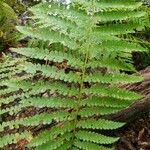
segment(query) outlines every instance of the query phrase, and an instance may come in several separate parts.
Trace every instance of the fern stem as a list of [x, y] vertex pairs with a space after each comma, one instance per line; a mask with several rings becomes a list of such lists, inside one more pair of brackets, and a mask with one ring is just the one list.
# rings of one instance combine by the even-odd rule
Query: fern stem
[[[86, 69], [86, 65], [88, 61], [88, 58], [89, 54], [87, 53], [86, 52], [85, 57], [84, 66], [82, 70], [81, 80], [79, 89], [79, 93], [77, 101], [77, 104], [75, 116], [74, 126], [76, 126], [78, 122], [78, 115], [80, 108], [80, 104], [82, 96], [82, 92], [84, 87], [84, 80]], [[72, 149], [75, 137], [76, 127], [73, 131], [72, 146], [70, 149], [71, 150]]]
[[[74, 126], [77, 127], [76, 126], [78, 122], [78, 114], [80, 110], [80, 105], [82, 98], [82, 94], [84, 87], [84, 81], [86, 70], [86, 65], [88, 62], [90, 57], [89, 55], [89, 51], [88, 51], [90, 48], [90, 43], [87, 44], [87, 42], [85, 46], [83, 46], [83, 50], [84, 49], [86, 50], [84, 64], [82, 70], [80, 85], [79, 89], [79, 93], [77, 101], [77, 104], [75, 116]], [[89, 35], [93, 32], [92, 28], [93, 26], [92, 24], [87, 27], [90, 27], [86, 29], [87, 31], [87, 37], [91, 37]], [[76, 128], [73, 130], [72, 146], [71, 148], [70, 146], [70, 150], [72, 150], [72, 149], [75, 139]], [[91, 23], [93, 23], [93, 20], [94, 22], [92, 15], [91, 17]], [[94, 0], [93, 3], [93, 10], [95, 10], [94, 5]]]

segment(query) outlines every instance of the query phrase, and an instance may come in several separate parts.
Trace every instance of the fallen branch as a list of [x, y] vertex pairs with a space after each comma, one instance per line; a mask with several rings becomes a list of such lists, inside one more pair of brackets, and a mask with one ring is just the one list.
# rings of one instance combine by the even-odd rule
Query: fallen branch
[[144, 96], [143, 97], [141, 100], [137, 101], [134, 103], [129, 107], [117, 113], [110, 116], [106, 116], [107, 119], [111, 119], [119, 121], [124, 121], [128, 122], [132, 121], [138, 117], [140, 117], [142, 114], [150, 111], [150, 67], [147, 67], [146, 69], [140, 72], [140, 74], [144, 77], [144, 81], [143, 82], [130, 85], [120, 86], [122, 87], [130, 90], [133, 91], [140, 93]]

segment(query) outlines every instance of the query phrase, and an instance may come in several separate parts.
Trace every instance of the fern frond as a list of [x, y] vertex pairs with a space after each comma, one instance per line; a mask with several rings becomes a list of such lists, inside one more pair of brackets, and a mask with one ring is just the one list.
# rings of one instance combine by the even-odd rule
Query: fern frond
[[31, 140], [28, 138], [32, 137], [31, 133], [26, 131], [26, 132], [21, 133], [19, 134], [20, 133], [13, 134], [9, 134], [4, 136], [0, 138], [0, 148], [2, 148], [7, 145], [10, 144], [16, 143], [20, 141], [22, 139]]
[[75, 101], [70, 99], [66, 99], [62, 98], [63, 99], [55, 98], [43, 98], [45, 97], [41, 98], [36, 97], [34, 98], [30, 98], [26, 100], [23, 100], [23, 104], [25, 103], [27, 106], [29, 103], [29, 106], [32, 106], [40, 108], [44, 107], [57, 108], [72, 108], [76, 107], [76, 105]]
[[85, 107], [87, 108], [83, 108], [79, 111], [79, 115], [82, 117], [89, 117], [97, 115], [96, 116], [104, 115], [108, 115], [116, 113], [122, 110], [124, 108], [122, 107], [123, 108], [113, 107]]
[[11, 71], [16, 69], [16, 66], [7, 66], [9, 67], [1, 68], [0, 69], [0, 73], [7, 72], [5, 71], [10, 71], [11, 69]]
[[56, 149], [58, 150], [65, 150], [70, 148], [71, 146], [71, 145], [70, 141], [64, 141], [63, 145], [61, 145], [61, 146]]
[[143, 80], [144, 79], [140, 76], [129, 75], [123, 74], [113, 74], [115, 73], [111, 74], [110, 73], [108, 74], [109, 73], [104, 74], [100, 73], [95, 73], [85, 76], [84, 82], [85, 80], [85, 82], [96, 83], [107, 83], [116, 84], [121, 83], [125, 84], [139, 82]]
[[[113, 9], [118, 9], [133, 10], [141, 6], [143, 4], [140, 2], [136, 2], [136, 3], [133, 1], [125, 0], [127, 1], [123, 0], [122, 1], [120, 0], [116, 0], [115, 2], [102, 0], [102, 1], [97, 0], [95, 3], [96, 10], [98, 11], [110, 9], [110, 10]], [[88, 1], [88, 2], [85, 0], [82, 1], [78, 0], [73, 0], [74, 3], [78, 3], [77, 4], [82, 6], [82, 9], [89, 10], [89, 9], [92, 5], [93, 4], [92, 1]]]
[[5, 86], [6, 84], [9, 88], [5, 90], [1, 91], [0, 90], [0, 95], [10, 93], [18, 90], [21, 89], [24, 91], [32, 90], [28, 93], [30, 93], [30, 95], [34, 95], [46, 92], [47, 91], [48, 91], [52, 94], [56, 92], [64, 96], [70, 96], [68, 97], [75, 96], [78, 94], [78, 89], [77, 89], [74, 87], [70, 88], [70, 87], [64, 84], [62, 84], [58, 82], [54, 82], [52, 83], [44, 81], [45, 82], [41, 81], [36, 82], [38, 83], [33, 83], [29, 81], [25, 81], [17, 82], [19, 83], [12, 81], [14, 82], [8, 81], [6, 83], [5, 81]]
[[[22, 58], [23, 62], [19, 63], [14, 61], [3, 65], [0, 69], [0, 75], [2, 75], [0, 95], [1, 99], [0, 104], [2, 108], [0, 111], [0, 115], [8, 114], [14, 118], [10, 121], [3, 122], [0, 126], [1, 133], [6, 129], [14, 129], [17, 133], [21, 127], [30, 127], [35, 128], [43, 125], [47, 128], [42, 130], [29, 140], [27, 147], [34, 148], [38, 150], [111, 150], [107, 145], [118, 141], [118, 137], [110, 137], [105, 135], [101, 130], [114, 130], [122, 127], [125, 123], [117, 122], [100, 118], [118, 112], [127, 107], [143, 96], [138, 94], [116, 86], [119, 84], [127, 84], [140, 82], [144, 79], [137, 75], [131, 75], [124, 73], [128, 70], [131, 74], [136, 71], [133, 65], [132, 58], [132, 53], [137, 51], [142, 52], [146, 51], [138, 40], [132, 40], [127, 36], [138, 31], [142, 31], [148, 23], [148, 14], [141, 2], [126, 0], [118, 0], [114, 1], [108, 0], [84, 1], [78, 0], [75, 0], [68, 6], [52, 2], [41, 3], [30, 9], [33, 14], [34, 25], [26, 26], [17, 28], [23, 35], [23, 37], [28, 37], [32, 39], [28, 48], [13, 48], [12, 51], [27, 57], [27, 59]], [[25, 117], [16, 117], [23, 111], [28, 111], [28, 108], [35, 112]], [[40, 114], [36, 111], [33, 110], [40, 110]], [[1, 146], [2, 147], [8, 144], [7, 143]]]
[[52, 78], [56, 80], [61, 80], [67, 82], [71, 82], [69, 83], [73, 82], [76, 83], [80, 82], [80, 77], [76, 72], [76, 74], [72, 72], [70, 72], [67, 74], [63, 71], [65, 70], [60, 70], [54, 67], [46, 66], [47, 65], [34, 64], [30, 63], [28, 64], [27, 62], [26, 67], [26, 69], [25, 69], [27, 73], [31, 73], [35, 74], [37, 71], [41, 71], [43, 73], [41, 73], [43, 76]]
[[82, 120], [78, 122], [77, 127], [85, 129], [99, 129], [110, 130], [119, 128], [123, 126], [124, 124], [125, 123], [120, 123], [112, 121], [104, 120], [105, 119], [101, 119], [95, 120], [97, 119], [89, 119], [85, 120]]
[[92, 142], [100, 144], [111, 144], [119, 140], [117, 139], [119, 138], [110, 137], [99, 134], [94, 132], [86, 131], [78, 131], [75, 135], [77, 139], [89, 142]]
[[[112, 148], [108, 148], [106, 147], [100, 146], [97, 144], [89, 142], [82, 141], [76, 140], [75, 142], [75, 146], [81, 149], [86, 150], [92, 150], [90, 149], [95, 150], [114, 150]], [[74, 149], [77, 150], [79, 149]]]
[[12, 129], [17, 128], [19, 128], [20, 125], [27, 126], [36, 126], [40, 124], [51, 124], [53, 120], [57, 121], [57, 122], [61, 121], [65, 121], [66, 119], [70, 120], [69, 119], [70, 114], [67, 112], [59, 111], [61, 112], [55, 112], [51, 114], [45, 113], [33, 116], [34, 117], [25, 118], [18, 120], [5, 122], [4, 121], [0, 127], [0, 131], [3, 131], [5, 127], [8, 127]]
[[33, 93], [31, 92], [27, 92], [25, 93], [21, 93], [7, 97], [8, 98], [1, 98], [0, 105], [4, 104], [8, 104], [16, 100], [17, 99], [27, 98], [31, 96], [30, 95]]
[[90, 67], [94, 69], [97, 68], [101, 68], [101, 67], [103, 68], [104, 67], [113, 69], [118, 70], [124, 70], [131, 71], [135, 71], [135, 70], [132, 64], [126, 63], [121, 61], [114, 58], [109, 57], [107, 58], [102, 58], [101, 61], [97, 60], [92, 60], [94, 61], [89, 62], [86, 64], [87, 68], [89, 67], [90, 69]]
[[65, 46], [71, 49], [72, 50], [76, 49], [80, 46], [73, 40], [75, 39], [72, 39], [67, 36], [66, 36], [63, 34], [58, 33], [50, 30], [50, 29], [41, 28], [37, 30], [38, 29], [32, 30], [32, 28], [28, 27], [17, 27], [17, 28], [21, 33], [26, 35], [27, 36], [37, 38], [37, 39], [45, 41], [45, 42], [48, 41], [51, 43], [60, 43]]
[[98, 28], [99, 32], [101, 32], [103, 34], [110, 34], [111, 32], [111, 35], [121, 35], [129, 33], [135, 33], [134, 28], [135, 30], [135, 28], [140, 30], [144, 29], [144, 27], [140, 25], [138, 24], [140, 23], [134, 22], [130, 22], [127, 24], [116, 24], [106, 25], [98, 27], [99, 29]]
[[20, 87], [10, 87], [6, 89], [0, 90], [0, 95], [2, 96], [10, 93], [15, 92], [20, 89], [18, 88]]
[[49, 130], [45, 131], [41, 133], [36, 137], [29, 143], [29, 147], [36, 147], [41, 145], [56, 138], [56, 137], [60, 135], [64, 135], [65, 133], [73, 131], [75, 127], [74, 122], [66, 122], [62, 123], [57, 124], [59, 125], [53, 127]]
[[[119, 41], [115, 40], [117, 41], [105, 41], [102, 43], [102, 47], [107, 50], [112, 51], [118, 51], [118, 52], [122, 51], [128, 53], [128, 52], [130, 53], [136, 51], [146, 51], [145, 48], [144, 48], [141, 46], [135, 43], [131, 43], [124, 41]], [[108, 33], [113, 33], [110, 31], [108, 31]], [[117, 31], [116, 29], [113, 30]], [[108, 27], [107, 28], [108, 30]], [[117, 28], [118, 30], [118, 27]]]
[[63, 150], [64, 148], [68, 149], [66, 148], [71, 146], [67, 143], [67, 145], [65, 145], [65, 139], [70, 140], [72, 136], [72, 134], [66, 134], [60, 138], [56, 139], [58, 140], [54, 140], [47, 142], [47, 143], [37, 147], [36, 150], [44, 150], [42, 149], [47, 150], [61, 149], [62, 145], [64, 147]]
[[[37, 108], [45, 108], [43, 107], [52, 108], [65, 108], [72, 109], [77, 106], [77, 105], [74, 100], [68, 99], [63, 99], [65, 98], [59, 99], [61, 98], [46, 98], [42, 97], [44, 98], [32, 97], [34, 98], [22, 99], [19, 103], [19, 105], [0, 110], [0, 114], [2, 114], [6, 113], [6, 112], [10, 114], [14, 114], [18, 113], [22, 109], [28, 107], [32, 107], [30, 106]], [[27, 96], [26, 94], [23, 94], [23, 96]], [[19, 98], [21, 98], [20, 96]], [[25, 97], [21, 97], [23, 98]], [[6, 102], [5, 103], [6, 105]]]
[[87, 106], [91, 107], [96, 106], [101, 106], [112, 107], [121, 108], [129, 106], [131, 103], [130, 101], [126, 100], [122, 100], [114, 98], [102, 97], [92, 97], [94, 98], [82, 100], [81, 102], [81, 106]]
[[[59, 10], [58, 8], [58, 4], [52, 2], [52, 3], [47, 5], [43, 5], [42, 3], [35, 6], [30, 9], [34, 14], [34, 17], [33, 18], [39, 19], [43, 19], [43, 16], [47, 17], [48, 16], [52, 16], [56, 17], [56, 16], [60, 19], [64, 20], [65, 22], [65, 19], [67, 24], [69, 20], [69, 23], [73, 23], [81, 26], [85, 24], [82, 23], [87, 20], [89, 21], [90, 20], [89, 17], [87, 17], [86, 13], [85, 13], [81, 11], [80, 12], [76, 11], [77, 10], [73, 8], [68, 10], [65, 6], [61, 5], [59, 5]], [[58, 26], [61, 24], [57, 24]]]
[[82, 68], [84, 63], [80, 58], [76, 57], [75, 58], [75, 54], [73, 55], [74, 54], [65, 53], [61, 51], [51, 51], [47, 49], [33, 48], [20, 48], [18, 49], [12, 49], [12, 51], [17, 52], [21, 54], [30, 58], [38, 59], [43, 60], [56, 62], [60, 63], [66, 61], [68, 62], [66, 63], [70, 66], [79, 69], [77, 68]]
[[143, 11], [133, 10], [135, 11], [131, 10], [130, 11], [128, 10], [114, 10], [116, 9], [106, 12], [108, 11], [106, 11], [99, 13], [97, 13], [96, 18], [100, 21], [106, 22], [111, 21], [118, 21], [127, 20], [131, 20], [142, 17], [145, 17], [143, 16], [147, 14]]
[[88, 89], [86, 89], [85, 88], [84, 93], [88, 95], [90, 94], [94, 96], [97, 96], [110, 97], [121, 99], [129, 100], [133, 101], [132, 100], [140, 99], [141, 97], [141, 95], [134, 92], [129, 91], [127, 90], [114, 87], [106, 87], [98, 85], [96, 86], [94, 86]]
[[1, 63], [2, 65], [0, 67], [0, 79], [1, 85], [2, 87], [2, 82], [4, 82], [4, 80], [8, 79], [8, 80], [13, 77], [15, 78], [18, 74], [22, 73], [23, 71], [22, 65], [24, 61], [24, 59], [20, 59], [12, 60], [11, 58], [4, 56], [4, 58], [2, 58], [2, 63]]

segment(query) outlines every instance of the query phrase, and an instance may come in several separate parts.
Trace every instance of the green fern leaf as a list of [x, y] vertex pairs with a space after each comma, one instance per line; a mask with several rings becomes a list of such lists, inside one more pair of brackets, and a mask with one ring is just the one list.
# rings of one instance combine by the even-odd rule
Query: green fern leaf
[[106, 120], [102, 119], [97, 120], [95, 119], [90, 119], [86, 120], [83, 120], [78, 122], [77, 127], [85, 129], [91, 129], [89, 128], [94, 129], [106, 129], [104, 130], [110, 129], [108, 130], [112, 129], [116, 129], [121, 127], [125, 124], [124, 123], [120, 123]]
[[54, 139], [58, 136], [60, 135], [64, 135], [65, 133], [70, 132], [74, 130], [75, 126], [73, 122], [63, 122], [65, 123], [61, 123], [54, 127], [50, 130], [45, 131], [40, 134], [29, 143], [29, 147], [33, 147], [37, 146], [36, 147], [41, 145], [49, 141]]
[[48, 77], [50, 77], [56, 80], [59, 80], [57, 79], [67, 82], [76, 82], [74, 83], [78, 82], [76, 83], [80, 82], [80, 77], [79, 75], [72, 72], [66, 74], [64, 71], [65, 70], [59, 70], [56, 68], [44, 65], [37, 64], [35, 65], [31, 63], [27, 64], [26, 63], [26, 68], [28, 69], [24, 69], [28, 72], [26, 73], [31, 73], [35, 74], [37, 71], [41, 71], [43, 76]]
[[94, 115], [98, 116], [103, 115], [107, 115], [115, 113], [123, 109], [123, 106], [122, 108], [108, 107], [85, 107], [87, 108], [83, 108], [79, 111], [79, 115], [83, 117], [87, 117], [96, 116]]
[[82, 141], [92, 142], [100, 144], [111, 144], [119, 140], [118, 139], [118, 138], [109, 137], [99, 134], [93, 132], [83, 131], [78, 131], [75, 135], [77, 139], [84, 140]]
[[85, 89], [84, 92], [84, 93], [88, 95], [90, 94], [96, 96], [111, 97], [121, 99], [130, 100], [134, 100], [142, 98], [140, 97], [142, 96], [138, 94], [127, 90], [114, 87], [110, 87], [108, 89], [108, 87], [106, 88], [105, 86], [101, 86], [97, 85], [98, 86], [94, 86], [89, 89]]
[[[95, 150], [114, 150], [112, 148], [108, 148], [106, 147], [100, 146], [97, 144], [89, 142], [81, 141], [83, 142], [76, 140], [75, 142], [75, 146], [76, 146], [81, 149], [86, 150], [92, 150], [90, 149]], [[75, 150], [76, 150], [76, 149], [75, 148]]]
[[112, 107], [121, 108], [129, 106], [131, 103], [130, 101], [126, 100], [122, 100], [114, 98], [108, 98], [102, 97], [104, 98], [100, 97], [92, 97], [94, 98], [82, 100], [81, 102], [81, 106], [90, 106], [88, 107], [101, 106]]
[[59, 149], [63, 146], [64, 148], [62, 149], [66, 148], [67, 150], [68, 145], [70, 148], [70, 144], [69, 146], [67, 142], [67, 145], [65, 145], [65, 139], [69, 140], [71, 138], [72, 134], [70, 135], [71, 134], [67, 134], [63, 136], [64, 137], [59, 138], [56, 140], [50, 141], [42, 145], [37, 147], [36, 150], [44, 150], [42, 149], [46, 150], [50, 150]]
[[91, 74], [85, 77], [84, 81], [86, 82], [95, 83], [101, 83], [99, 82], [103, 83], [107, 83], [116, 84], [121, 83], [125, 84], [139, 82], [143, 80], [144, 79], [140, 76], [136, 76], [123, 74], [112, 74], [108, 73], [110, 74], [107, 73], [103, 75], [102, 73], [94, 73], [92, 74]]
[[82, 68], [84, 63], [84, 62], [77, 57], [70, 55], [72, 54], [65, 53], [61, 51], [50, 51], [47, 49], [31, 48], [22, 48], [18, 49], [11, 49], [12, 51], [17, 52], [30, 58], [32, 58], [44, 60], [52, 61], [60, 63], [66, 61], [68, 65], [73, 67], [76, 68]]
[[24, 139], [30, 139], [28, 138], [32, 137], [31, 133], [27, 132], [25, 132], [20, 134], [18, 133], [14, 134], [6, 135], [0, 138], [0, 148], [1, 148], [9, 144], [11, 144], [19, 142], [19, 140]]

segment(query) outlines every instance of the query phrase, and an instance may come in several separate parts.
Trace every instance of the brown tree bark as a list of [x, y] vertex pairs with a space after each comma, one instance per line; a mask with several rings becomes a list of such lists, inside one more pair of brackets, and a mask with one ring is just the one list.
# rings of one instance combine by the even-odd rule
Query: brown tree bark
[[134, 103], [129, 107], [115, 114], [108, 116], [105, 117], [108, 119], [112, 119], [118, 121], [124, 121], [128, 122], [132, 121], [137, 118], [141, 116], [143, 113], [150, 112], [150, 66], [146, 68], [146, 69], [139, 72], [144, 78], [144, 81], [139, 83], [127, 85], [121, 86], [120, 87], [128, 89], [132, 91], [138, 92], [139, 93], [143, 95], [143, 98], [139, 100]]

